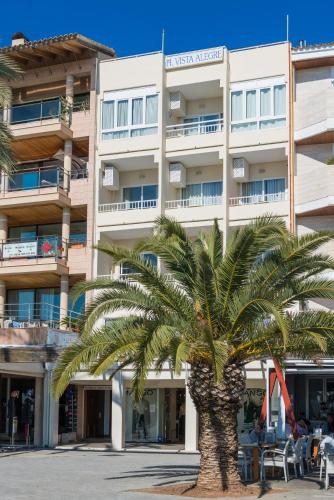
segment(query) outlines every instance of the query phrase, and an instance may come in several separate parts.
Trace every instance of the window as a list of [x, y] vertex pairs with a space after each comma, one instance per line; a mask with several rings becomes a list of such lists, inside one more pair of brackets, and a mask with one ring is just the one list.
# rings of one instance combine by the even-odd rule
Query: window
[[[106, 98], [102, 103], [102, 140], [116, 139], [123, 138], [147, 135], [156, 134], [158, 130], [158, 94], [129, 97], [125, 96], [124, 91], [110, 94]], [[143, 94], [146, 92], [143, 89]]]
[[157, 206], [158, 190], [158, 185], [145, 185], [143, 186], [135, 186], [123, 188], [123, 202], [125, 202], [127, 209], [148, 208], [153, 208]]
[[231, 131], [236, 132], [279, 127], [286, 127], [286, 84], [274, 84], [263, 86], [259, 81], [258, 88], [237, 90], [231, 92]]
[[270, 202], [281, 201], [285, 199], [285, 178], [274, 178], [276, 179], [271, 179], [255, 180], [250, 182], [242, 183], [241, 187], [242, 195], [242, 200], [241, 198], [243, 204], [249, 204], [265, 202]]
[[195, 184], [190, 184], [182, 189], [182, 199], [187, 201], [187, 206], [212, 205], [219, 203], [221, 203], [221, 198], [223, 190], [223, 186], [221, 181], [215, 181], [213, 182], [207, 182]]
[[[157, 256], [154, 254], [150, 252], [144, 252], [140, 255], [148, 265], [149, 263], [152, 267], [157, 268], [158, 262]], [[120, 271], [121, 271], [121, 275], [125, 276], [130, 274], [134, 274], [138, 272], [138, 269], [134, 266], [130, 265], [126, 263], [122, 263]]]

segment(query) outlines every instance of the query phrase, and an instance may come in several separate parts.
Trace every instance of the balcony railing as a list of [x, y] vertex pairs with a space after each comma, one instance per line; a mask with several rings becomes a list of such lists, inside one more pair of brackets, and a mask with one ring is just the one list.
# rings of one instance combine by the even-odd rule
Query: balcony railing
[[229, 203], [230, 206], [250, 205], [253, 204], [269, 203], [278, 202], [287, 200], [287, 193], [283, 192], [266, 194], [248, 196], [234, 197], [230, 198]]
[[201, 121], [189, 123], [183, 123], [174, 125], [170, 125], [166, 126], [166, 137], [171, 138], [204, 134], [209, 134], [219, 132], [223, 129], [223, 119], [222, 118], [218, 119], [214, 119], [205, 121]]
[[46, 236], [41, 236], [36, 238], [20, 240], [21, 239], [8, 239], [4, 241], [0, 241], [0, 261], [8, 261], [14, 259], [19, 259], [53, 258], [57, 260], [67, 259], [68, 242], [57, 235], [48, 235]]
[[67, 185], [67, 182], [63, 182], [68, 174], [64, 172], [63, 168], [57, 165], [50, 165], [37, 168], [18, 170], [8, 179], [7, 192], [18, 191], [22, 191], [47, 188], [53, 187], [62, 188]]
[[223, 203], [223, 196], [205, 196], [201, 197], [195, 197], [184, 199], [166, 201], [166, 208], [169, 209], [186, 208], [202, 206], [206, 206], [219, 205]]
[[38, 122], [41, 124], [46, 120], [54, 119], [61, 121], [70, 122], [71, 111], [64, 101], [59, 97], [56, 98], [23, 104], [15, 105], [12, 106], [10, 116], [10, 124], [14, 125], [17, 124], [25, 124], [31, 122]]
[[4, 328], [22, 328], [45, 327], [58, 329], [64, 327], [62, 324], [61, 318], [66, 317], [66, 326], [70, 328], [75, 328], [77, 320], [81, 317], [81, 313], [69, 310], [64, 312], [59, 306], [44, 302], [39, 303], [9, 303], [4, 305], [4, 314], [1, 318]]
[[157, 208], [157, 199], [152, 200], [130, 201], [115, 203], [99, 204], [99, 212], [103, 213], [104, 212], [112, 212], [132, 210], [137, 210], [153, 208]]

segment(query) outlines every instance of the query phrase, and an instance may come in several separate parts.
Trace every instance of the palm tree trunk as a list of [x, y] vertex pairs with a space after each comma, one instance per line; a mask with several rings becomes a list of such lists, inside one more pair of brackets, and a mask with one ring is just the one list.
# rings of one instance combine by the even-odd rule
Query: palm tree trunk
[[192, 369], [188, 382], [189, 391], [199, 414], [199, 433], [200, 469], [197, 481], [197, 486], [204, 489], [213, 490], [238, 490], [242, 485], [238, 467], [238, 450], [237, 415], [241, 405], [242, 397], [245, 387], [245, 377], [242, 369], [234, 364], [225, 367], [222, 381], [218, 385], [215, 381], [213, 370], [210, 366], [203, 364], [196, 364]]

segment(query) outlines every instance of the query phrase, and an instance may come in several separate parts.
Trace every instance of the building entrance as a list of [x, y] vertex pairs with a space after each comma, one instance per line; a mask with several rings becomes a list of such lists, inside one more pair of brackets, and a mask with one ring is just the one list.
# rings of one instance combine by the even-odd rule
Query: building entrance
[[103, 438], [110, 436], [110, 422], [111, 414], [110, 410], [111, 400], [110, 396], [112, 392], [109, 390], [85, 390], [85, 435], [86, 439]]

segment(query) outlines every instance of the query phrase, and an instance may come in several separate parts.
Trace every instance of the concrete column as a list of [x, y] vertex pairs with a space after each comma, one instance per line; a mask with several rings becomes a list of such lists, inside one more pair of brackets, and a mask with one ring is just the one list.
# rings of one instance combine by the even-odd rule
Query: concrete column
[[43, 379], [38, 376], [35, 380], [35, 391], [34, 414], [34, 440], [33, 444], [38, 447], [42, 446], [43, 440]]
[[71, 125], [72, 117], [73, 102], [74, 88], [74, 76], [72, 75], [67, 75], [66, 78], [66, 102], [68, 107], [67, 110], [67, 116], [65, 117], [67, 125], [69, 126]]
[[6, 285], [4, 281], [0, 281], [0, 327], [3, 327], [4, 325], [5, 310], [6, 296]]
[[170, 419], [169, 424], [169, 438], [173, 443], [176, 439], [176, 398], [177, 390], [175, 389], [170, 389], [169, 410], [169, 415]]
[[52, 371], [54, 367], [54, 363], [46, 363], [45, 366], [46, 370], [44, 380], [43, 393], [43, 405], [44, 409], [43, 416], [43, 446], [48, 447], [55, 447], [58, 443], [58, 432], [59, 410], [59, 401], [52, 398], [51, 389]]
[[185, 409], [185, 451], [189, 451], [192, 452], [197, 450], [198, 446], [198, 417], [196, 409], [192, 400], [187, 386], [186, 386]]
[[2, 196], [6, 196], [5, 195], [8, 191], [8, 176], [6, 174], [2, 173], [1, 176], [1, 192]]
[[70, 236], [70, 221], [71, 217], [70, 208], [66, 207], [63, 208], [62, 219], [62, 236], [64, 251], [63, 257], [67, 257], [68, 244]]
[[124, 398], [124, 386], [122, 372], [120, 371], [112, 378], [112, 402], [111, 409], [112, 407], [111, 420], [111, 434], [112, 448], [115, 450], [120, 450], [124, 449], [125, 442], [124, 437], [125, 433], [124, 422], [124, 407], [125, 403]]
[[72, 164], [72, 141], [73, 140], [69, 139], [64, 141], [64, 187], [65, 191], [69, 191], [70, 187], [71, 166]]
[[79, 385], [77, 387], [77, 440], [82, 440], [84, 436], [84, 390], [83, 386]]
[[61, 275], [60, 294], [60, 320], [64, 319], [68, 314], [68, 309], [69, 287], [69, 279], [68, 275], [63, 275], [62, 277]]
[[6, 241], [7, 239], [8, 219], [6, 215], [4, 214], [0, 214], [0, 241]]

